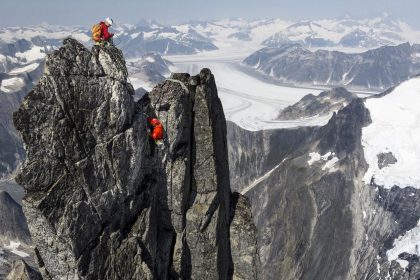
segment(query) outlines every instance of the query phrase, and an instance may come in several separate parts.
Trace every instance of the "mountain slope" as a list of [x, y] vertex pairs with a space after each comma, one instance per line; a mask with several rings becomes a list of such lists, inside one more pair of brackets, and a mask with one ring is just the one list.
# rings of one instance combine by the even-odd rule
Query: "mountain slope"
[[[308, 128], [297, 128], [293, 130], [279, 130], [270, 132], [280, 144], [263, 145], [257, 141], [248, 146], [240, 146], [246, 159], [255, 150], [262, 149], [264, 153], [278, 155], [269, 159], [263, 156], [257, 156], [265, 170], [248, 178], [248, 186], [240, 188], [251, 201], [253, 218], [258, 230], [258, 244], [262, 268], [261, 279], [272, 279], [277, 275], [282, 275], [282, 279], [417, 279], [420, 274], [420, 266], [418, 254], [418, 223], [420, 219], [418, 173], [414, 171], [418, 164], [417, 140], [419, 112], [416, 106], [420, 93], [419, 78], [413, 78], [378, 97], [365, 100], [356, 99], [333, 116], [327, 125], [313, 128], [307, 134]], [[247, 137], [255, 137], [255, 132], [241, 131]], [[231, 146], [237, 149], [241, 143], [229, 140]], [[245, 164], [244, 173], [253, 171], [253, 166], [247, 169]], [[277, 137], [288, 133], [292, 137], [286, 138]], [[290, 146], [287, 141], [294, 142]]]
[[291, 120], [301, 118], [308, 118], [320, 116], [329, 115], [348, 105], [354, 99], [358, 97], [354, 94], [349, 92], [344, 88], [335, 88], [329, 91], [325, 91], [316, 96], [312, 94], [309, 94], [305, 96], [297, 103], [287, 107], [282, 110], [279, 115], [277, 119], [287, 120]]
[[420, 70], [419, 50], [417, 45], [411, 45], [406, 43], [396, 46], [389, 46], [383, 47], [358, 54], [348, 54], [340, 52], [320, 50], [312, 52], [296, 44], [288, 45], [284, 45], [278, 48], [264, 48], [252, 54], [244, 60], [245, 64], [252, 67], [256, 70], [285, 83], [315, 86], [344, 86], [361, 90], [375, 90], [380, 91], [396, 85], [414, 75], [418, 74]]

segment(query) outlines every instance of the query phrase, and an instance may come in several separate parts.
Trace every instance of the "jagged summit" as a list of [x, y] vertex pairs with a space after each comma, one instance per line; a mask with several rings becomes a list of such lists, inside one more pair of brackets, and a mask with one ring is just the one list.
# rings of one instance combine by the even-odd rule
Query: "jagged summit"
[[[90, 51], [73, 39], [65, 39], [63, 47], [48, 56], [44, 75], [34, 89], [28, 94], [19, 110], [14, 115], [14, 121], [26, 144], [27, 158], [17, 180], [28, 192], [23, 204], [36, 248], [41, 271], [46, 278], [121, 279], [225, 279], [238, 273], [235, 268], [245, 267], [242, 263], [257, 258], [255, 233], [241, 243], [252, 248], [243, 254], [235, 253], [229, 238], [230, 220], [235, 220], [234, 233], [251, 221], [239, 210], [231, 210], [225, 119], [213, 76], [207, 68], [198, 75], [175, 74], [137, 102], [133, 98], [134, 90], [127, 80], [127, 71], [121, 51], [113, 47], [94, 47]], [[147, 116], [159, 117], [166, 130], [165, 148], [158, 148], [147, 134]], [[250, 268], [253, 274], [240, 279], [254, 279], [258, 261], [254, 261]]]

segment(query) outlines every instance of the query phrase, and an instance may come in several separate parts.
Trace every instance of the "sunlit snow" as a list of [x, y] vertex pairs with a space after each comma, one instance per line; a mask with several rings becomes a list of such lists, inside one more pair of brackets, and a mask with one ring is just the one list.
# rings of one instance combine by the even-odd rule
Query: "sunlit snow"
[[23, 258], [28, 257], [30, 255], [24, 252], [19, 250], [21, 243], [17, 242], [15, 242], [11, 241], [9, 245], [3, 247], [7, 250], [14, 254], [19, 256]]
[[30, 72], [36, 69], [39, 65], [39, 63], [34, 63], [27, 65], [23, 67], [17, 68], [12, 69], [9, 73], [10, 74], [14, 74], [12, 75], [19, 74], [27, 72]]
[[389, 261], [398, 260], [400, 254], [405, 253], [420, 256], [420, 223], [418, 223], [416, 227], [408, 231], [403, 235], [394, 240], [393, 244], [393, 248], [387, 251], [386, 254]]
[[[420, 189], [420, 111], [419, 107], [420, 101], [420, 78], [413, 78], [396, 87], [393, 92], [381, 98], [375, 99], [376, 98], [366, 100], [366, 106], [369, 110], [373, 122], [362, 130], [362, 143], [364, 147], [364, 152], [369, 168], [364, 177], [364, 182], [369, 183], [373, 177], [374, 182], [387, 188], [398, 186], [402, 188], [409, 186]], [[397, 162], [381, 169], [378, 167], [378, 155], [382, 153], [390, 153], [396, 158]]]
[[18, 78], [14, 77], [16, 78], [12, 78], [6, 79], [1, 81], [1, 84], [0, 91], [7, 92], [5, 93], [13, 92], [17, 90], [22, 86], [24, 82], [22, 78]]
[[44, 51], [43, 53], [43, 48], [41, 47], [34, 46], [29, 50], [25, 52], [21, 53], [16, 53], [16, 57], [22, 58], [29, 62], [32, 61], [40, 59], [43, 59], [46, 55]]

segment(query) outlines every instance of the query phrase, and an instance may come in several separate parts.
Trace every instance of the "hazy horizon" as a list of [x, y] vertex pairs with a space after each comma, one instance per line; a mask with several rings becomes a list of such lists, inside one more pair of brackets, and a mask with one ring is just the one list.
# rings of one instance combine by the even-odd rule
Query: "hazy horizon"
[[[365, 19], [374, 18], [386, 14], [394, 20], [401, 20], [416, 28], [420, 28], [420, 21], [412, 10], [420, 10], [420, 1], [410, 0], [405, 0], [403, 4], [390, 0], [355, 0], [350, 3], [346, 1], [323, 0], [319, 1], [303, 0], [298, 0], [293, 3], [283, 0], [261, 0], [257, 2], [248, 0], [234, 0], [227, 2], [220, 0], [215, 0], [211, 2], [201, 2], [190, 0], [184, 0], [180, 3], [166, 0], [142, 1], [128, 0], [124, 1], [96, 0], [84, 1], [42, 0], [36, 1], [20, 0], [17, 4], [16, 0], [2, 0], [0, 15], [0, 27], [37, 25], [44, 23], [55, 25], [89, 26], [101, 19], [110, 16], [117, 22], [135, 24], [142, 19], [153, 20], [163, 24], [174, 24], [200, 20], [217, 20], [229, 18], [242, 18], [247, 20], [258, 19], [269, 19], [276, 18], [293, 21], [342, 18], [347, 17], [354, 19]], [[18, 11], [20, 16], [16, 16], [16, 12], [10, 11]]]

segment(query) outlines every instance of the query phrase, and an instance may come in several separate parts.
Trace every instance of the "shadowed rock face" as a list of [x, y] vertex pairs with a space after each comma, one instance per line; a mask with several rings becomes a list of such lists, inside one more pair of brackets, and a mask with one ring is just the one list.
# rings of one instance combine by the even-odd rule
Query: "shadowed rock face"
[[[35, 245], [39, 264], [45, 278], [96, 279], [226, 279], [241, 258], [233, 259], [229, 239], [231, 208], [225, 120], [213, 76], [207, 68], [198, 75], [175, 74], [137, 102], [133, 101], [134, 90], [127, 80], [127, 70], [121, 52], [113, 47], [103, 48], [96, 46], [90, 51], [73, 39], [66, 39], [62, 48], [48, 56], [44, 75], [33, 91], [28, 94], [18, 112], [14, 113], [14, 121], [26, 144], [27, 159], [16, 181], [28, 191], [23, 203]], [[147, 134], [147, 116], [157, 116], [164, 125], [166, 135], [163, 146], [156, 146]], [[250, 238], [250, 246], [256, 244], [255, 239]], [[239, 208], [234, 215], [243, 215]], [[254, 279], [252, 275], [242, 279]]]
[[227, 121], [228, 132], [227, 135], [228, 140], [231, 187], [233, 191], [241, 192], [253, 183], [257, 179], [264, 175], [274, 168], [292, 152], [299, 148], [301, 145], [307, 141], [316, 129], [315, 127], [304, 127], [296, 129], [285, 129], [258, 131], [248, 131], [239, 127], [234, 123]]

